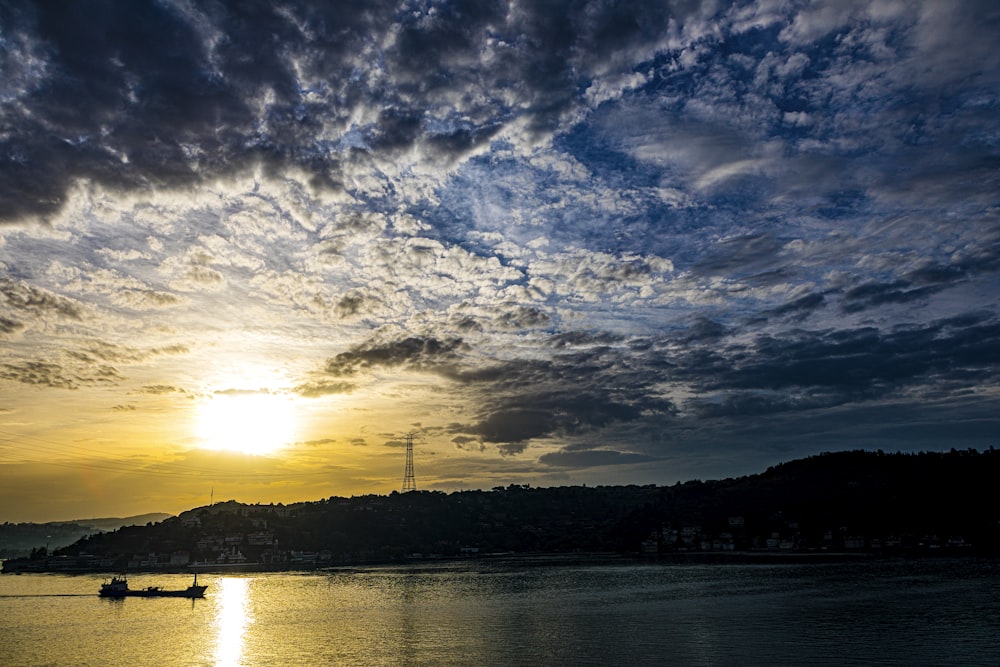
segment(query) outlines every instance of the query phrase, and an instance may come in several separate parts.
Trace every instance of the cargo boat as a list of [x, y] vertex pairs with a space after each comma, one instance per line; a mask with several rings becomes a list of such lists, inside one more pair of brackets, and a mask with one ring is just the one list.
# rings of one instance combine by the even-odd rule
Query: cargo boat
[[99, 591], [99, 596], [109, 598], [138, 597], [169, 597], [194, 598], [202, 598], [208, 585], [198, 585], [197, 580], [197, 573], [195, 573], [193, 583], [188, 588], [181, 590], [168, 590], [155, 586], [151, 586], [140, 589], [129, 589], [127, 579], [124, 574], [112, 577], [110, 581], [105, 580]]

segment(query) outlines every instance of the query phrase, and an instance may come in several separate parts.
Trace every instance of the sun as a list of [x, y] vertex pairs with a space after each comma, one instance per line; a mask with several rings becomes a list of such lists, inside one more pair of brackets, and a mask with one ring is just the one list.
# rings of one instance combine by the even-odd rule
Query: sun
[[295, 410], [291, 398], [278, 394], [263, 392], [251, 392], [231, 394], [216, 394], [199, 406], [198, 415], [197, 434], [206, 449], [229, 451], [255, 455], [273, 453], [296, 440]]

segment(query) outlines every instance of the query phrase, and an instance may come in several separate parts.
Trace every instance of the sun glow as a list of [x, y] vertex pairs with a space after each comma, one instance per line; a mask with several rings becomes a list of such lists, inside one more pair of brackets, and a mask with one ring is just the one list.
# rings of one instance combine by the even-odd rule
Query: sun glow
[[256, 393], [218, 394], [199, 406], [197, 435], [206, 449], [230, 451], [256, 455], [272, 453], [295, 441], [296, 437], [295, 411], [291, 398], [279, 394]]

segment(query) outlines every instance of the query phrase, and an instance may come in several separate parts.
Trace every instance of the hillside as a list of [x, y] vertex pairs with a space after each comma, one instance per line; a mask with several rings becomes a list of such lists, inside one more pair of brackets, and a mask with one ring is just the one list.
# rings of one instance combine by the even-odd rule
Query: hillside
[[61, 550], [41, 567], [61, 569], [126, 567], [130, 569], [240, 567], [279, 568], [331, 564], [396, 561], [416, 557], [458, 557], [500, 552], [610, 552], [657, 555], [703, 552], [823, 552], [1000, 554], [1000, 507], [995, 501], [994, 481], [1000, 472], [1000, 451], [909, 454], [856, 451], [824, 454], [775, 466], [762, 473], [734, 479], [688, 482], [671, 486], [623, 486], [531, 488], [515, 485], [484, 491], [394, 493], [388, 496], [337, 497], [291, 505], [245, 505], [232, 501], [194, 509], [154, 525], [129, 527], [83, 539]]
[[41, 523], [0, 523], [0, 558], [14, 558], [28, 555], [33, 550], [44, 548], [51, 550], [72, 544], [84, 536], [117, 529], [124, 526], [141, 525], [163, 521], [173, 515], [162, 513], [151, 513], [129, 517], [119, 517], [84, 519]]

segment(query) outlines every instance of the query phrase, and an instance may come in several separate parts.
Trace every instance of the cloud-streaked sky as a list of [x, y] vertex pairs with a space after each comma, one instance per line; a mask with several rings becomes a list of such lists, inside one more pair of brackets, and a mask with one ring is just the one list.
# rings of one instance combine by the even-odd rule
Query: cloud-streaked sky
[[1000, 422], [1000, 5], [987, 1], [528, 2], [287, 2], [0, 2], [0, 521], [182, 510], [217, 499], [285, 502], [399, 489], [404, 466], [402, 435], [415, 431], [417, 487], [446, 490], [524, 483], [532, 485], [654, 483], [744, 475], [791, 458], [838, 449], [932, 450], [996, 445]]

